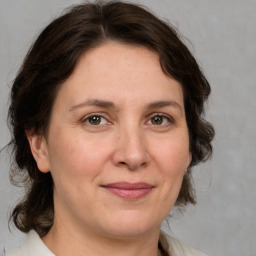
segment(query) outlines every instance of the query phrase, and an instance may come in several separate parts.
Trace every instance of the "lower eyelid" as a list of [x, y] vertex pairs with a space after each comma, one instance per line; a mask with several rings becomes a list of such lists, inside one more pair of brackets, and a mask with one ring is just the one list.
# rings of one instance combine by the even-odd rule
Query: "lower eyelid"
[[165, 118], [167, 118], [169, 122], [174, 123], [174, 119], [173, 118], [169, 116], [165, 116]]
[[108, 122], [107, 118], [102, 115], [98, 114], [92, 114], [84, 116], [81, 120], [82, 123], [87, 123], [91, 125], [88, 121], [90, 118], [94, 117], [98, 116], [96, 117], [100, 117], [100, 118], [105, 120], [105, 123], [109, 123]]
[[155, 114], [151, 116], [148, 118], [148, 122], [149, 121], [153, 118], [158, 116], [163, 118], [167, 119], [168, 122], [173, 123], [174, 123], [174, 119], [170, 116], [162, 114]]
[[[87, 115], [80, 119], [82, 123], [87, 123], [88, 125], [95, 126], [102, 126], [107, 124], [111, 122], [103, 115], [102, 114], [92, 113]], [[148, 116], [147, 118], [147, 122], [146, 123], [150, 122], [151, 119], [158, 116], [163, 118], [167, 120], [166, 121], [164, 124], [161, 124], [158, 126], [162, 126], [168, 123], [173, 124], [171, 123], [175, 123], [175, 120], [171, 116], [163, 114], [157, 113], [156, 114]], [[103, 122], [101, 121], [105, 120], [103, 124], [94, 125], [90, 123], [89, 122], [89, 118], [95, 117], [93, 116], [101, 117], [99, 118], [104, 119], [100, 121]], [[153, 125], [156, 126], [158, 125]]]

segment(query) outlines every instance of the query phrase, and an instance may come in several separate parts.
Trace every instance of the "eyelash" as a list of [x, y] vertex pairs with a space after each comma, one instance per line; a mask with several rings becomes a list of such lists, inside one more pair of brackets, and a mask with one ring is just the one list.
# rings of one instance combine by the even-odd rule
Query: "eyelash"
[[[93, 113], [88, 115], [87, 115], [84, 117], [83, 117], [81, 121], [83, 122], [81, 123], [87, 123], [89, 125], [94, 126], [98, 126], [101, 124], [93, 124], [89, 122], [89, 119], [95, 117], [100, 118], [102, 122], [102, 119], [105, 119], [107, 124], [108, 122], [109, 123], [107, 119], [107, 118], [100, 114]], [[100, 125], [102, 126], [103, 125], [107, 125], [105, 124]]]
[[156, 113], [150, 116], [148, 121], [147, 122], [151, 121], [152, 123], [152, 119], [158, 117], [162, 118], [167, 120], [168, 123], [166, 124], [162, 124], [162, 123], [158, 125], [154, 124], [156, 125], [152, 124], [152, 125], [157, 126], [165, 126], [171, 124], [175, 123], [174, 122], [173, 118], [171, 116], [160, 113]]
[[[173, 124], [174, 122], [173, 118], [171, 116], [160, 113], [154, 113], [147, 117], [147, 123], [151, 121], [151, 125], [156, 126], [163, 127], [161, 126], [166, 126], [170, 124]], [[86, 123], [87, 125], [96, 126], [104, 126], [110, 123], [106, 117], [101, 114], [95, 113], [94, 113], [84, 116], [81, 121], [82, 123]], [[167, 121], [167, 123], [163, 124], [153, 124], [152, 122], [153, 118], [157, 118], [155, 117], [159, 117], [162, 119], [166, 119]], [[101, 123], [102, 119], [105, 119], [105, 123], [103, 124], [98, 123], [94, 124], [90, 123], [90, 118], [94, 118], [93, 117], [99, 118]], [[162, 122], [164, 122], [163, 120]]]

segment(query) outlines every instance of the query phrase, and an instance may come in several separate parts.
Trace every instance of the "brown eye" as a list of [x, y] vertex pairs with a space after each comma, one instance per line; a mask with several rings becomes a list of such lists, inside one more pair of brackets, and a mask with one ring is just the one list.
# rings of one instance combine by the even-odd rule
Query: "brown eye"
[[91, 125], [97, 126], [98, 125], [103, 125], [107, 123], [107, 120], [103, 117], [99, 115], [94, 115], [87, 117], [85, 120], [85, 122]]
[[150, 116], [152, 117], [148, 120], [148, 124], [156, 126], [165, 126], [169, 124], [173, 123], [173, 121], [171, 117], [166, 115], [161, 114], [157, 114], [153, 116]]
[[163, 122], [165, 117], [161, 116], [155, 116], [151, 118], [151, 123], [154, 125], [161, 125]]

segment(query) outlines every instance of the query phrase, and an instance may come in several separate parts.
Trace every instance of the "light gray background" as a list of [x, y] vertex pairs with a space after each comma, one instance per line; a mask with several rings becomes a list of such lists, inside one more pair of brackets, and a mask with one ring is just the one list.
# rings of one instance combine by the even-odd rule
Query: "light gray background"
[[[202, 67], [212, 86], [212, 95], [208, 105], [208, 117], [215, 125], [217, 135], [214, 144], [215, 152], [213, 158], [209, 163], [199, 166], [195, 171], [195, 179], [198, 197], [198, 205], [194, 207], [189, 207], [183, 216], [176, 213], [170, 221], [171, 230], [167, 231], [186, 243], [199, 248], [210, 255], [214, 256], [256, 256], [256, 185], [256, 158], [255, 154], [256, 134], [255, 102], [256, 92], [256, 78], [255, 74], [256, 60], [256, 0], [250, 0], [151, 0], [137, 1], [148, 6], [156, 13], [162, 17], [167, 19], [177, 27], [182, 34], [189, 38], [191, 43], [187, 42], [190, 48], [194, 53]], [[0, 0], [0, 112], [0, 148], [8, 143], [10, 137], [6, 123], [9, 89], [19, 66], [35, 36], [48, 22], [61, 13], [65, 7], [82, 1], [72, 0]], [[0, 157], [0, 255], [4, 247], [8, 249], [16, 247], [23, 235], [13, 229], [12, 233], [8, 232], [7, 216], [14, 203], [21, 194], [18, 190], [10, 186], [8, 181], [9, 157], [8, 152], [3, 152]]]

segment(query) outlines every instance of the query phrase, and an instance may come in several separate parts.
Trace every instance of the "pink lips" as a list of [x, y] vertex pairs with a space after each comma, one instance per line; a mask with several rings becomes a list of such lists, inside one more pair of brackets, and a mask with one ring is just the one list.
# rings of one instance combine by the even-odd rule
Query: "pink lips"
[[151, 185], [147, 183], [131, 183], [123, 182], [119, 182], [117, 183], [113, 183], [101, 186], [106, 189], [110, 192], [122, 198], [132, 200], [138, 199], [143, 197], [150, 193], [154, 187], [154, 186]]

